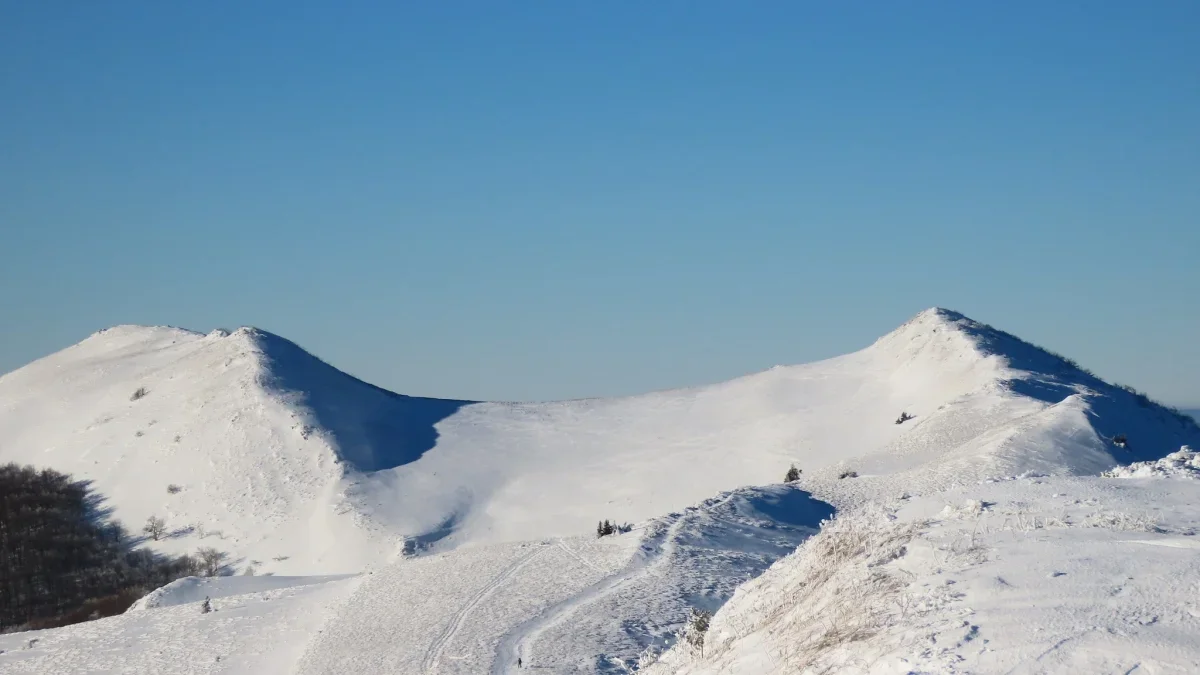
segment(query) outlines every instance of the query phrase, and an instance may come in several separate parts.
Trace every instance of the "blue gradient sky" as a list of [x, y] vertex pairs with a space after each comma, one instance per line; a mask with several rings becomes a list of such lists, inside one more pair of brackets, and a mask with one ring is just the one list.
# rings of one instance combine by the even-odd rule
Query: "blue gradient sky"
[[927, 306], [945, 305], [1072, 356], [1105, 377], [1134, 385], [1172, 403], [1200, 403], [1200, 2], [525, 2], [0, 2], [0, 371], [7, 371], [116, 323], [165, 323], [201, 329], [253, 324], [289, 337], [345, 370], [405, 393], [477, 398], [534, 399], [615, 394], [714, 381], [781, 363], [808, 361], [859, 348]]

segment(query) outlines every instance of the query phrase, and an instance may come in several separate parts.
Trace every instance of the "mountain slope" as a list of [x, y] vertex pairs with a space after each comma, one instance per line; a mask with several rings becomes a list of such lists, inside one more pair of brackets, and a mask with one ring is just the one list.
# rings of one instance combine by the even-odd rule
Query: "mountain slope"
[[402, 544], [398, 537], [364, 522], [342, 494], [345, 474], [414, 460], [435, 444], [434, 422], [462, 406], [457, 402], [400, 397], [352, 378], [315, 359], [285, 340], [250, 328], [204, 335], [174, 328], [123, 326], [96, 333], [85, 341], [0, 378], [0, 459], [52, 467], [92, 481], [122, 521], [135, 530], [150, 514], [165, 518], [171, 534], [158, 548], [185, 551], [204, 545], [230, 552], [232, 564], [276, 571], [359, 571], [366, 560], [389, 557]]
[[[208, 544], [230, 552], [238, 566], [256, 561], [260, 570], [281, 573], [351, 572], [395, 557], [407, 540], [409, 548], [523, 540], [588, 533], [600, 518], [637, 522], [676, 510], [737, 486], [777, 482], [792, 462], [819, 479], [852, 468], [864, 479], [836, 482], [818, 496], [838, 505], [853, 504], [880, 490], [930, 491], [976, 477], [1022, 473], [1097, 473], [1119, 462], [1163, 456], [1185, 443], [1200, 446], [1196, 425], [1124, 390], [1105, 384], [1061, 359], [953, 312], [930, 309], [860, 352], [812, 364], [776, 368], [716, 385], [623, 398], [525, 404], [442, 401], [395, 395], [339, 372], [282, 338], [251, 328], [205, 335], [169, 328], [118, 327], [0, 378], [0, 459], [49, 466], [92, 480], [123, 521], [133, 525], [159, 514], [180, 534], [162, 544], [181, 551]], [[1111, 442], [1118, 433], [1129, 437], [1126, 450]], [[893, 423], [902, 411], [917, 416], [903, 424]], [[199, 525], [224, 537], [200, 538]], [[140, 386], [148, 395], [129, 400]], [[169, 482], [184, 488], [168, 495]]]

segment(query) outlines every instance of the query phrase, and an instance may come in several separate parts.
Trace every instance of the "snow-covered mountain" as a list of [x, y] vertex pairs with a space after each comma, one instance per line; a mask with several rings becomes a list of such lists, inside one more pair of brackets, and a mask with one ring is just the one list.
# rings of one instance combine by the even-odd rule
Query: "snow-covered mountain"
[[[0, 459], [59, 469], [90, 480], [119, 519], [134, 527], [151, 514], [165, 517], [172, 534], [157, 546], [176, 553], [213, 545], [261, 573], [333, 576], [184, 579], [151, 594], [125, 615], [51, 630], [0, 636], [0, 672], [515, 673], [517, 663], [558, 673], [790, 673], [811, 666], [829, 672], [1151, 672], [1200, 664], [1199, 609], [1179, 603], [1197, 572], [1189, 538], [1200, 525], [1192, 466], [1200, 432], [1194, 421], [1010, 335], [946, 310], [933, 308], [856, 353], [808, 365], [779, 367], [716, 385], [618, 399], [529, 404], [446, 401], [397, 395], [343, 374], [283, 338], [251, 328], [202, 334], [171, 328], [118, 326], [0, 378]], [[671, 645], [691, 606], [717, 611], [703, 651], [679, 642], [658, 661], [655, 651]], [[597, 539], [591, 532], [601, 519], [636, 522], [633, 532]], [[776, 486], [792, 463], [805, 471], [798, 483]], [[196, 609], [202, 597], [212, 598], [213, 613]]]
[[272, 570], [358, 572], [367, 561], [385, 559], [399, 546], [393, 530], [373, 528], [345, 497], [349, 477], [412, 461], [435, 444], [434, 424], [461, 407], [461, 403], [399, 396], [354, 379], [321, 362], [286, 340], [251, 328], [200, 334], [174, 328], [122, 326], [98, 332], [84, 341], [0, 378], [0, 459], [52, 468], [89, 480], [118, 518], [135, 529], [149, 516], [165, 517], [171, 536], [159, 544], [163, 550], [184, 552], [202, 544], [228, 551], [238, 566], [256, 564]]
[[[716, 385], [623, 398], [526, 404], [449, 401], [396, 395], [342, 373], [283, 338], [252, 328], [201, 334], [172, 328], [123, 326], [107, 330], [0, 378], [0, 459], [54, 468], [91, 480], [121, 520], [132, 526], [158, 514], [176, 534], [161, 547], [178, 552], [209, 544], [229, 552], [235, 564], [278, 573], [343, 573], [393, 559], [407, 546], [447, 549], [466, 543], [499, 543], [587, 533], [600, 518], [637, 522], [678, 510], [733, 487], [777, 483], [792, 462], [817, 479], [850, 470], [862, 476], [901, 476], [908, 491], [930, 490], [985, 476], [1039, 473], [1096, 474], [1117, 464], [1160, 457], [1187, 443], [1200, 446], [1196, 424], [1131, 392], [1106, 384], [1063, 359], [951, 311], [930, 309], [859, 352], [813, 364], [779, 367]], [[871, 479], [820, 496], [840, 506], [869, 497]], [[902, 411], [915, 417], [896, 425]]]

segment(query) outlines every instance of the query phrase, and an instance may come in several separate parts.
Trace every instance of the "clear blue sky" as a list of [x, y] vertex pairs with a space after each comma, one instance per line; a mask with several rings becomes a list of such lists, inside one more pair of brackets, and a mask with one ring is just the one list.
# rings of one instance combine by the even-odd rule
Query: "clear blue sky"
[[616, 394], [715, 381], [780, 363], [803, 362], [858, 349], [926, 306], [945, 305], [1065, 353], [1103, 375], [1178, 404], [1200, 403], [1200, 2], [536, 2], [0, 2], [0, 371], [8, 371], [114, 323], [165, 323], [205, 330], [249, 323], [282, 334], [351, 373], [404, 393], [496, 399], [537, 399]]

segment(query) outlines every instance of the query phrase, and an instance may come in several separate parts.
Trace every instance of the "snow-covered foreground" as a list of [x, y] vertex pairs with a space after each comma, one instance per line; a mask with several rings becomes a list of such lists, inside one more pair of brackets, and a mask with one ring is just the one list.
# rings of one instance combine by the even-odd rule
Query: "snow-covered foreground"
[[[300, 657], [306, 644], [360, 583], [357, 578], [251, 591], [242, 584], [243, 594], [227, 595], [213, 588], [212, 612], [202, 614], [200, 601], [128, 612], [122, 615], [49, 630], [0, 635], [0, 673], [29, 673], [37, 675], [80, 673], [120, 673], [124, 674], [287, 673]], [[254, 577], [258, 581], [271, 585], [271, 577]], [[220, 581], [242, 581], [235, 577]]]
[[[0, 636], [0, 672], [316, 673], [502, 673], [514, 671], [517, 658], [542, 672], [625, 672], [649, 646], [666, 647], [693, 605], [720, 607], [741, 583], [755, 576], [813, 534], [833, 509], [791, 485], [733, 491], [620, 535], [474, 546], [436, 555], [402, 560], [351, 578], [230, 577], [181, 580], [150, 595], [124, 615], [65, 628]], [[200, 611], [204, 598], [211, 598], [212, 613]]]
[[[59, 469], [91, 481], [117, 517], [134, 528], [150, 514], [165, 518], [171, 534], [157, 546], [168, 553], [212, 545], [230, 554], [230, 572], [252, 568], [265, 576], [183, 580], [150, 595], [125, 615], [49, 631], [0, 635], [0, 673], [511, 673], [521, 664], [545, 673], [630, 673], [657, 648], [669, 647], [691, 607], [717, 610], [702, 655], [676, 645], [651, 667], [657, 673], [926, 672], [1125, 672], [1136, 664], [1148, 673], [1194, 662], [1189, 613], [1177, 604], [1197, 591], [1172, 575], [1188, 575], [1199, 482], [1162, 476], [1195, 476], [1195, 458], [1179, 446], [1200, 447], [1200, 430], [1192, 420], [1096, 378], [1066, 360], [952, 312], [930, 309], [860, 352], [814, 364], [778, 368], [717, 385], [620, 399], [521, 404], [444, 401], [395, 395], [341, 373], [282, 338], [255, 329], [200, 334], [169, 328], [118, 327], [0, 378], [0, 459]], [[638, 523], [633, 532], [597, 539], [591, 534], [601, 518]], [[800, 482], [773, 486], [792, 463], [805, 470]], [[789, 556], [837, 507], [838, 518]], [[215, 612], [199, 611], [208, 596]]]
[[1200, 673], [1200, 498], [1200, 483], [1190, 480], [1039, 477], [985, 482], [932, 495], [909, 498], [847, 514], [759, 578], [743, 586], [713, 620], [703, 656], [694, 648], [677, 647], [644, 673], [652, 674], [775, 673]]

